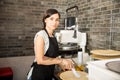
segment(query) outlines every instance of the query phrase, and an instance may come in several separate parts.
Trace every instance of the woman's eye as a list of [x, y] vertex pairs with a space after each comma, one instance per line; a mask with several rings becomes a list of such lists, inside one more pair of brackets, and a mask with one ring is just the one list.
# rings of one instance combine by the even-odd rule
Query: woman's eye
[[50, 18], [50, 20], [55, 20], [52, 18]]
[[54, 21], [52, 20], [59, 21], [59, 18], [54, 19], [56, 18], [50, 18], [50, 20]]
[[59, 19], [56, 19], [56, 21], [59, 21]]

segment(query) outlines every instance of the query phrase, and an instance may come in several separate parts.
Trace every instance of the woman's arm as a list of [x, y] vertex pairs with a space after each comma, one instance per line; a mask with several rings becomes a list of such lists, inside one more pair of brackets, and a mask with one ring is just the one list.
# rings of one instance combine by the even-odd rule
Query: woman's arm
[[34, 44], [35, 56], [37, 63], [38, 64], [48, 65], [55, 64], [63, 65], [65, 67], [63, 68], [70, 69], [73, 67], [73, 63], [71, 59], [55, 58], [51, 58], [51, 57], [44, 56], [44, 47], [45, 45], [44, 40], [39, 34], [36, 39]]
[[49, 65], [53, 64], [57, 64], [61, 63], [62, 59], [58, 58], [52, 58], [44, 56], [44, 45], [45, 47], [44, 39], [39, 35], [38, 35], [35, 40], [34, 45], [35, 56], [37, 63], [38, 64]]

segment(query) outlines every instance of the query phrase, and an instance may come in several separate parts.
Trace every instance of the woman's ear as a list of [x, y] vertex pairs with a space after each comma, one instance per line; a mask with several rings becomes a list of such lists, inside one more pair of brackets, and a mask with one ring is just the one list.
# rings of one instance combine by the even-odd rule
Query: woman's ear
[[44, 21], [46, 24], [47, 20], [47, 19], [45, 19]]

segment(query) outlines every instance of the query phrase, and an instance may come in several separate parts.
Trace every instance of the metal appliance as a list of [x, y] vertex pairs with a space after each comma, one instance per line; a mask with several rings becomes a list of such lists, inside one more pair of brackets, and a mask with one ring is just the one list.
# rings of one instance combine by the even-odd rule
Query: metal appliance
[[[67, 9], [66, 10], [66, 15], [67, 17], [65, 19], [65, 30], [60, 30], [60, 32], [56, 33], [56, 36], [59, 43], [60, 51], [63, 51], [60, 53], [78, 53], [75, 51], [79, 51], [78, 50], [83, 52], [84, 53], [85, 52], [86, 40], [86, 33], [82, 33], [78, 31], [78, 18], [77, 20], [78, 14], [78, 6], [74, 6], [72, 7], [71, 7]], [[75, 9], [76, 14], [74, 17], [72, 16], [73, 17], [69, 16], [69, 18], [67, 13], [72, 9]]]
[[[64, 46], [62, 46], [62, 43], [63, 45], [67, 45], [65, 46], [66, 48], [66, 50], [69, 49], [68, 47], [70, 47], [71, 49], [74, 49], [75, 48], [76, 49], [82, 48], [82, 52], [85, 53], [85, 46], [86, 46], [87, 39], [86, 39], [87, 37], [86, 37], [86, 33], [82, 33], [82, 32], [77, 31], [77, 38], [73, 38], [74, 30], [60, 30], [60, 32], [56, 33], [56, 36], [59, 43], [60, 44], [60, 49], [61, 47], [64, 47]], [[67, 47], [66, 46], [67, 46]]]

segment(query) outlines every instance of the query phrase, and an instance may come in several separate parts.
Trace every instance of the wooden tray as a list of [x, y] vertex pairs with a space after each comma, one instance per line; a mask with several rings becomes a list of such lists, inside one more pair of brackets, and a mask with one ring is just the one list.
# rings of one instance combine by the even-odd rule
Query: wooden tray
[[120, 61], [112, 61], [107, 63], [106, 62], [106, 67], [110, 70], [111, 70], [120, 74]]
[[96, 55], [105, 56], [120, 56], [120, 51], [112, 50], [92, 50], [91, 53]]
[[104, 56], [92, 54], [91, 57], [94, 59], [101, 59], [99, 60], [107, 59], [111, 59], [120, 58], [120, 56]]

